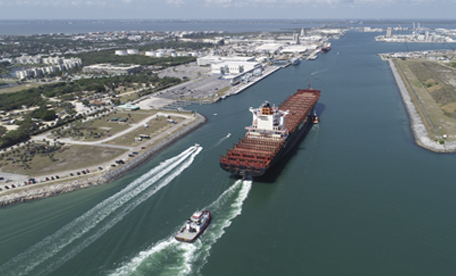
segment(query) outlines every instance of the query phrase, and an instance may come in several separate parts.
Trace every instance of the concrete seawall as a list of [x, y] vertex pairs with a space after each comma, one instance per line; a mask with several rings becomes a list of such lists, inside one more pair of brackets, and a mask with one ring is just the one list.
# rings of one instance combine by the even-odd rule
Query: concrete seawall
[[395, 79], [403, 101], [410, 119], [412, 132], [414, 136], [415, 141], [419, 146], [432, 151], [436, 152], [445, 153], [456, 152], [456, 141], [445, 142], [444, 144], [439, 144], [441, 143], [435, 141], [430, 138], [421, 117], [418, 113], [416, 108], [410, 97], [409, 93], [393, 61], [389, 59], [388, 60], [389, 65]]
[[32, 200], [48, 197], [70, 192], [81, 189], [99, 185], [109, 183], [118, 179], [130, 171], [139, 166], [158, 153], [179, 139], [185, 136], [204, 124], [207, 120], [203, 115], [196, 114], [197, 118], [194, 122], [190, 124], [185, 128], [171, 135], [165, 139], [129, 161], [125, 164], [111, 171], [104, 174], [67, 182], [59, 183], [43, 187], [30, 187], [29, 189], [3, 196], [0, 197], [0, 207], [16, 203], [26, 202]]

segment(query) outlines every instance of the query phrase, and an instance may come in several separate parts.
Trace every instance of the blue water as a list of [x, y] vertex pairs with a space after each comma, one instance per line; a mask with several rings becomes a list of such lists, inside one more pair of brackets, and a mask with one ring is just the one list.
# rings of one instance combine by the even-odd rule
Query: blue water
[[[374, 42], [374, 34], [353, 31], [332, 42], [332, 50], [315, 60], [282, 69], [241, 93], [215, 104], [189, 106], [209, 118], [205, 125], [168, 148], [139, 168], [112, 184], [0, 209], [0, 249], [0, 275], [317, 275], [453, 275], [456, 270], [455, 256], [456, 208], [456, 186], [453, 182], [455, 154], [436, 154], [416, 146], [410, 128], [410, 122], [388, 65], [376, 55], [380, 52], [449, 48], [447, 44], [390, 44]], [[234, 179], [219, 168], [218, 158], [244, 134], [244, 126], [250, 125], [251, 115], [247, 108], [259, 106], [265, 99], [277, 105], [299, 88], [306, 88], [309, 84], [323, 92], [317, 107], [321, 122], [312, 128], [293, 154], [262, 178], [249, 183]], [[214, 221], [195, 244], [176, 243], [172, 237], [196, 208], [212, 210]], [[197, 142], [204, 148], [199, 153], [190, 147]]]

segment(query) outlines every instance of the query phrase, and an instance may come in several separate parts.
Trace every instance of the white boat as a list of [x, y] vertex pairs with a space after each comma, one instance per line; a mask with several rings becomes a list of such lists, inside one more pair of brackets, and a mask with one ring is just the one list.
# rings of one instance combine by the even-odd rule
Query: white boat
[[231, 135], [231, 133], [228, 133], [226, 137], [229, 138]]
[[301, 63], [301, 59], [299, 57], [295, 57], [297, 58], [293, 58], [291, 61], [291, 64], [294, 65], [299, 65]]
[[204, 210], [206, 211], [196, 211], [187, 221], [184, 227], [179, 231], [175, 237], [177, 241], [189, 242], [193, 242], [208, 226], [211, 219], [210, 211]]

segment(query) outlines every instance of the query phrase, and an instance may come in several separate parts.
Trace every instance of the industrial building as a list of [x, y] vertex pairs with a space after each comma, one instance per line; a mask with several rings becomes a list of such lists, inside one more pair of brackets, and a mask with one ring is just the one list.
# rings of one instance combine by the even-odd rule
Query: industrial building
[[202, 66], [225, 62], [251, 62], [255, 61], [255, 57], [248, 57], [234, 56], [230, 57], [212, 56], [206, 56], [198, 58], [197, 59], [197, 65]]
[[86, 66], [83, 68], [83, 72], [88, 73], [95, 73], [116, 74], [124, 74], [137, 73], [141, 71], [142, 70], [142, 66], [138, 65], [126, 65], [120, 64], [122, 65], [101, 64], [95, 64], [97, 65]]
[[257, 62], [222, 62], [218, 63], [215, 63], [211, 64], [211, 70], [212, 74], [226, 74], [235, 75], [243, 73], [251, 70], [255, 68], [260, 67], [261, 69], [261, 64]]

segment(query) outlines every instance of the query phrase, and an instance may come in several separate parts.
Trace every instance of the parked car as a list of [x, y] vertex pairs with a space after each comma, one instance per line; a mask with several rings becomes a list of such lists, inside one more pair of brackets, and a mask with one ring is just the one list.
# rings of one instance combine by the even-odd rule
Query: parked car
[[81, 173], [79, 172], [77, 172], [77, 175], [81, 175]]
[[128, 154], [129, 157], [134, 157], [136, 156], [132, 154]]
[[85, 174], [86, 174], [86, 171], [83, 170], [82, 173]]
[[72, 173], [68, 174], [71, 176], [74, 176], [74, 174]]
[[51, 180], [55, 180], [54, 176], [51, 176]]
[[49, 177], [46, 177], [45, 180], [48, 181], [49, 181]]
[[103, 170], [103, 168], [102, 167], [98, 167], [99, 170]]
[[86, 172], [89, 173], [90, 173], [89, 169], [86, 169]]
[[141, 147], [141, 149], [146, 149], [146, 147]]
[[116, 165], [115, 164], [111, 164], [111, 167], [116, 167]]
[[57, 175], [54, 177], [57, 179], [61, 178]]
[[135, 151], [131, 152], [136, 155], [139, 153]]

